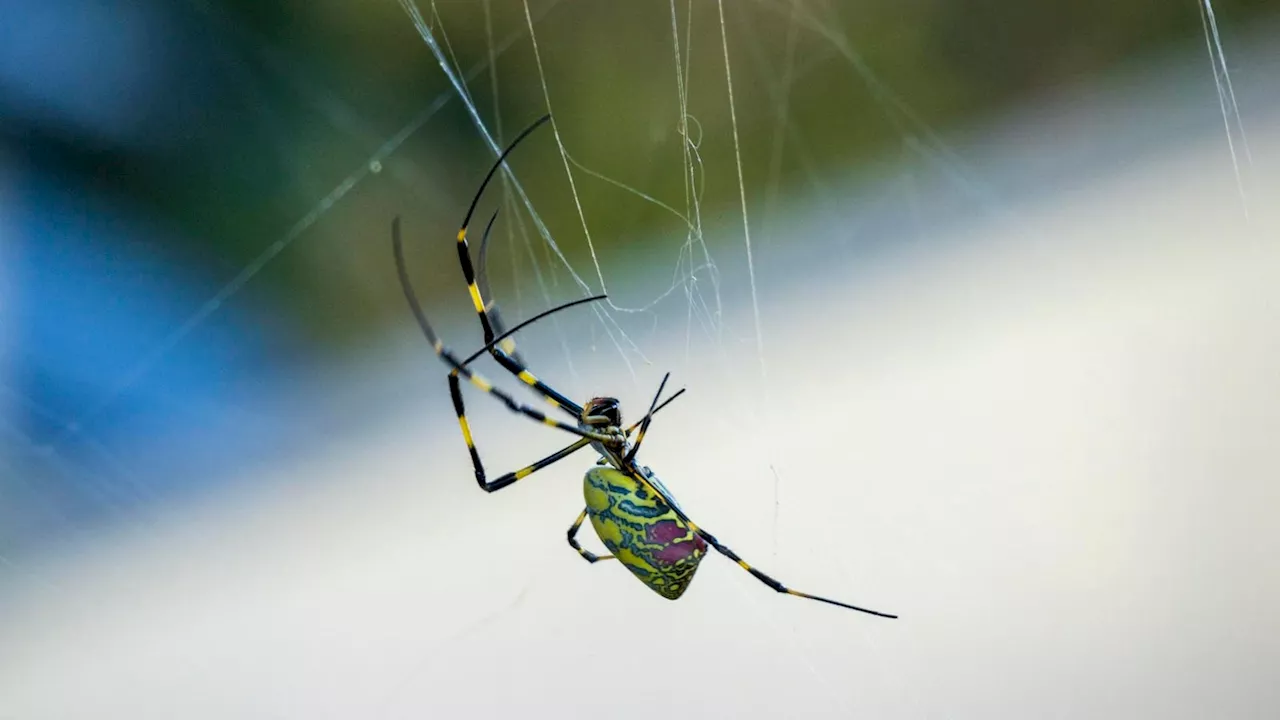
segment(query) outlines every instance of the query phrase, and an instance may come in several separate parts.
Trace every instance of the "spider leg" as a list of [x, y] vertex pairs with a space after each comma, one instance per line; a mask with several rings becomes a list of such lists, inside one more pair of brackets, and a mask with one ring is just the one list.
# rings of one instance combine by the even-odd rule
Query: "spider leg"
[[658, 401], [671, 373], [667, 372], [664, 376], [659, 388], [653, 399], [649, 410], [643, 418], [639, 428], [639, 432], [636, 440], [634, 444], [625, 456], [623, 462], [630, 465], [636, 455], [640, 447], [658, 405]]
[[[505, 475], [490, 483], [486, 479], [482, 461], [475, 446], [469, 423], [466, 417], [458, 370], [449, 372], [450, 393], [460, 427], [472, 461], [478, 484], [487, 492], [493, 492], [510, 484], [577, 451], [589, 443], [590, 438], [582, 438], [569, 446], [525, 468]], [[461, 366], [467, 366], [491, 347], [522, 328], [548, 315], [573, 306], [598, 299], [599, 297], [586, 298], [568, 303], [546, 311], [505, 332], [500, 336], [469, 356], [461, 362]], [[677, 393], [662, 404], [665, 405], [681, 394]], [[634, 425], [626, 431], [628, 435], [634, 430]]]
[[786, 587], [780, 582], [752, 566], [707, 531], [699, 527], [672, 504], [673, 509], [686, 521], [691, 529], [721, 554], [733, 561], [757, 579], [777, 592], [821, 602], [885, 618], [896, 619], [898, 616], [877, 611], [806, 593]]
[[[506, 157], [534, 130], [550, 118], [547, 114], [528, 127], [501, 153], [480, 185], [457, 234], [457, 252], [463, 275], [485, 336], [485, 344], [492, 343], [495, 338], [495, 326], [491, 319], [471, 260], [467, 238], [468, 228], [478, 202], [492, 177], [505, 161]], [[536, 377], [525, 365], [502, 348], [494, 345], [488, 351], [501, 366], [544, 397], [551, 404], [576, 418], [581, 416], [583, 408]], [[487, 237], [493, 222], [492, 217], [482, 238], [482, 247], [487, 241]]]
[[687, 524], [689, 528], [718, 552], [736, 563], [754, 577], [777, 592], [820, 602], [895, 620], [898, 616], [873, 610], [788, 588], [780, 582], [751, 565], [743, 559], [709, 532], [699, 526], [682, 510], [678, 506], [667, 493], [663, 491], [647, 478], [646, 473], [630, 462], [627, 471], [635, 477], [644, 481], [651, 491], [663, 498], [674, 513]]
[[[582, 407], [535, 376], [521, 360], [511, 354], [500, 345], [488, 347], [488, 351], [502, 367], [540, 394], [551, 404], [576, 418], [581, 416]], [[477, 279], [470, 257], [467, 239], [468, 228], [465, 224], [459, 231], [457, 237], [457, 251], [464, 278], [476, 312], [480, 320], [486, 344], [493, 343], [497, 334], [502, 333], [500, 323], [491, 318], [489, 308], [494, 307], [494, 302], [486, 303]], [[488, 227], [492, 228], [492, 219]], [[509, 344], [514, 350], [514, 343]]]
[[548, 316], [576, 306], [608, 298], [607, 295], [600, 295], [587, 297], [561, 304], [538, 314], [522, 322], [513, 328], [503, 331], [501, 335], [495, 338], [460, 362], [465, 366], [469, 365], [483, 354], [489, 352], [495, 345], [511, 343], [514, 347], [513, 341], [509, 338], [525, 327], [534, 323]]
[[583, 437], [562, 449], [523, 468], [503, 475], [492, 481], [487, 480], [483, 464], [475, 444], [466, 415], [462, 396], [460, 379], [457, 374], [451, 373], [449, 377], [450, 394], [460, 427], [472, 462], [476, 480], [482, 490], [491, 493], [505, 488], [543, 468], [563, 459], [587, 446], [592, 441], [588, 438]]
[[593, 563], [603, 560], [613, 559], [615, 556], [609, 555], [599, 556], [582, 548], [576, 538], [578, 532], [588, 513], [587, 509], [584, 508], [577, 518], [567, 531], [567, 536], [568, 544], [576, 551], [589, 563]]
[[439, 338], [430, 324], [418, 301], [410, 283], [404, 258], [399, 217], [393, 220], [392, 232], [395, 260], [404, 295], [416, 320], [438, 357], [456, 374], [466, 379], [474, 386], [504, 404], [510, 412], [520, 414], [549, 426], [592, 440], [604, 443], [614, 442], [615, 437], [609, 434], [590, 431], [550, 418], [542, 412], [519, 402], [504, 391], [493, 386], [487, 379], [467, 368]]
[[[488, 276], [487, 258], [492, 228], [498, 214], [496, 209], [487, 223], [480, 244], [476, 269], [476, 281], [482, 297], [486, 299], [486, 311], [494, 331], [500, 336], [507, 334], [506, 326], [489, 285]], [[501, 341], [501, 348], [516, 361], [522, 365], [528, 365], [517, 349], [513, 338], [506, 338]], [[487, 346], [484, 351], [488, 351]]]
[[[591, 440], [584, 437], [560, 450], [521, 469], [504, 475], [492, 481], [488, 480], [465, 413], [465, 408], [461, 392], [461, 383], [456, 372], [449, 374], [449, 382], [451, 398], [463, 436], [469, 452], [478, 485], [484, 490], [491, 493], [504, 488], [523, 478], [576, 452], [589, 444]], [[652, 410], [656, 413], [683, 393], [683, 389]], [[640, 423], [635, 423], [625, 431], [629, 436]], [[607, 464], [605, 459], [601, 457], [600, 461]]]

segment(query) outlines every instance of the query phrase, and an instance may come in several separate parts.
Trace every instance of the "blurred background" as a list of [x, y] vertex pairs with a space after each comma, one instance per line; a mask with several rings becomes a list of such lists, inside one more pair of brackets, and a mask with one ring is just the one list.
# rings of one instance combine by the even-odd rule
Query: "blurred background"
[[[1255, 669], [1276, 661], [1277, 534], [1258, 512], [1273, 504], [1278, 295], [1273, 291], [1280, 15], [1262, 0], [1167, 3], [866, 2], [596, 3], [577, 0], [405, 3], [15, 2], [0, 25], [0, 609], [0, 717], [492, 717], [527, 709], [581, 716], [601, 661], [630, 677], [674, 647], [707, 675], [707, 689], [672, 691], [682, 705], [721, 717], [802, 711], [803, 716], [1273, 716], [1280, 699]], [[390, 219], [401, 216], [417, 290], [451, 346], [467, 354], [482, 343], [454, 258], [455, 230], [499, 145], [548, 110], [556, 123], [529, 138], [481, 202], [476, 227], [501, 207], [487, 259], [488, 280], [509, 321], [603, 290], [610, 303], [545, 320], [518, 338], [535, 371], [574, 398], [616, 393], [637, 416], [666, 370], [691, 391], [657, 422], [649, 461], [692, 512], [745, 556], [800, 588], [922, 618], [911, 631], [778, 599], [722, 562], [680, 605], [662, 606], [616, 568], [587, 567], [562, 545], [586, 455], [494, 497], [476, 491], [437, 364], [406, 311], [390, 255]], [[493, 473], [519, 467], [565, 443], [475, 397], [471, 414]], [[1066, 629], [1038, 611], [1070, 612], [1111, 599], [1140, 627], [1130, 642], [1099, 650], [1121, 630], [1087, 611]], [[555, 680], [502, 663], [489, 689], [443, 658], [563, 666]], [[1181, 651], [1161, 646], [1183, 623], [1228, 613], [1241, 620], [1223, 637], [1205, 631]], [[623, 616], [636, 652], [618, 660], [589, 633]], [[1203, 586], [1241, 589], [1229, 598], [1202, 596], [1144, 616], [1144, 603]], [[950, 671], [974, 651], [989, 658], [983, 679]], [[1196, 655], [1216, 663], [1199, 694], [1189, 686]], [[1116, 663], [1090, 673], [1095, 652]]]

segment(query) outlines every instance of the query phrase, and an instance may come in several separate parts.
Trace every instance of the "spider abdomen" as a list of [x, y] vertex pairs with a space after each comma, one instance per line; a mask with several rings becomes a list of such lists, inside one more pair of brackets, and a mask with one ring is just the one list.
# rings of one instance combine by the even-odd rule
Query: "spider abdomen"
[[685, 592], [706, 552], [706, 544], [673, 509], [664, 498], [643, 480], [611, 467], [594, 467], [584, 476], [584, 493], [587, 509], [592, 525], [603, 544], [632, 573], [654, 591], [671, 600], [677, 599]]

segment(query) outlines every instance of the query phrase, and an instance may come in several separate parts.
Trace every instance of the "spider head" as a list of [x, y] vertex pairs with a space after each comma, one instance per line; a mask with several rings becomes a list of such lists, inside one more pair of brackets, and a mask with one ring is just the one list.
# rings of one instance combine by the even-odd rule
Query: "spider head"
[[620, 427], [622, 423], [620, 407], [618, 399], [609, 397], [596, 397], [588, 401], [585, 405], [581, 419], [581, 424], [586, 427]]

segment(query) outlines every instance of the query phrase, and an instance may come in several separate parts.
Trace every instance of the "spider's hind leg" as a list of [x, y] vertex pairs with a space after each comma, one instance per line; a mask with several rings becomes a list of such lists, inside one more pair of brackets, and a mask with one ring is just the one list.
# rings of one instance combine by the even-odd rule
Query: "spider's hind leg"
[[789, 588], [770, 576], [755, 568], [722, 543], [710, 533], [699, 527], [685, 516], [686, 521], [692, 530], [721, 554], [733, 561], [757, 579], [777, 592], [821, 602], [869, 614], [892, 619], [897, 619], [896, 615], [881, 612], [810, 594]]

